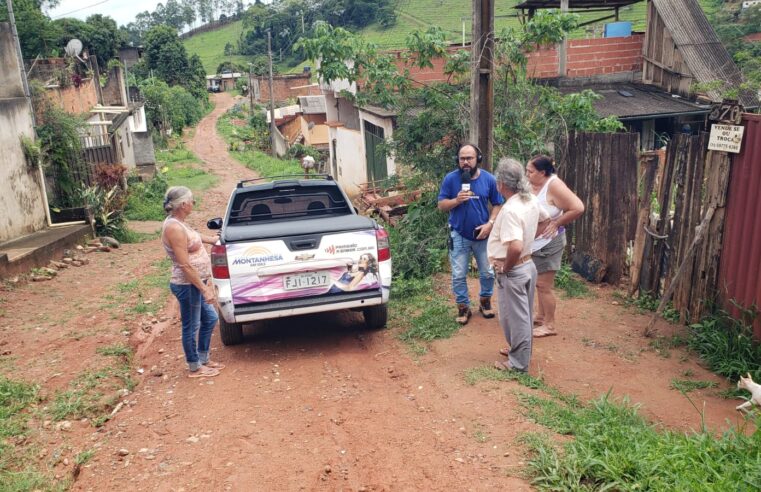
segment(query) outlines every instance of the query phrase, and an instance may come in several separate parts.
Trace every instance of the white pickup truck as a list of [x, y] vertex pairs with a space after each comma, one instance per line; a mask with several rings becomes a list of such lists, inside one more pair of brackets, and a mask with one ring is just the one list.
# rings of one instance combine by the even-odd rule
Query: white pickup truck
[[358, 214], [341, 187], [328, 175], [318, 175], [305, 179], [289, 176], [242, 181], [237, 185], [229, 201], [225, 218], [210, 219], [206, 225], [211, 229], [221, 229], [219, 243], [213, 246], [211, 255], [213, 280], [216, 287], [220, 318], [220, 336], [225, 345], [237, 344], [243, 340], [242, 324], [269, 319], [313, 313], [349, 309], [362, 311], [367, 328], [376, 329], [385, 327], [392, 274], [391, 258], [388, 234], [376, 221]]

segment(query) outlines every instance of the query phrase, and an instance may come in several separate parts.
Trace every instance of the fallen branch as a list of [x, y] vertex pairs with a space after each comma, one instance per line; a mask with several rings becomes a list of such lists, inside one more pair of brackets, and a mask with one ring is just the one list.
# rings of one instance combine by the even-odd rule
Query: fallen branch
[[695, 228], [695, 236], [689, 248], [672, 279], [670, 284], [660, 301], [658, 307], [653, 315], [644, 332], [644, 337], [652, 337], [654, 326], [658, 318], [663, 312], [675, 290], [678, 282], [677, 282], [686, 270], [686, 267], [695, 254], [698, 245], [704, 237], [716, 209], [716, 205], [711, 205], [707, 211], [705, 216], [699, 225]]

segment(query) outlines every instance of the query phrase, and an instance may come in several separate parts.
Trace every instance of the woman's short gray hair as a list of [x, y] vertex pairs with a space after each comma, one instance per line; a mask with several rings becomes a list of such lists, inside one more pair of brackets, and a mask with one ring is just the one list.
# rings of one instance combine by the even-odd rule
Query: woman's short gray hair
[[184, 203], [192, 201], [192, 192], [188, 187], [182, 186], [173, 186], [168, 189], [165, 195], [163, 206], [164, 210], [168, 213], [170, 213]]
[[497, 182], [501, 184], [513, 193], [519, 194], [524, 201], [530, 198], [531, 194], [522, 164], [517, 159], [505, 157], [499, 161], [497, 170], [495, 175]]

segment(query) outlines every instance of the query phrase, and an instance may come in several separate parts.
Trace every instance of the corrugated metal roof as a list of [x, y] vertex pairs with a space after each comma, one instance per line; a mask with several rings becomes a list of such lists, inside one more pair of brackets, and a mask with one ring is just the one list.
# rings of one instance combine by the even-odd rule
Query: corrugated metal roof
[[[718, 286], [725, 309], [738, 316], [739, 312], [734, 302], [746, 307], [761, 307], [761, 200], [757, 197], [761, 184], [761, 115], [745, 114], [742, 122], [745, 127], [743, 141], [740, 154], [733, 156], [726, 208], [726, 214], [721, 256]], [[761, 339], [761, 317], [757, 317], [754, 326], [754, 332], [757, 339]]]
[[615, 116], [621, 119], [647, 119], [661, 117], [669, 117], [686, 114], [706, 113], [710, 111], [710, 107], [696, 104], [662, 90], [654, 86], [642, 84], [624, 83], [603, 84], [558, 87], [559, 92], [566, 94], [576, 93], [588, 88], [603, 97], [593, 103], [596, 112], [602, 117]]
[[299, 96], [299, 103], [301, 107], [304, 114], [322, 114], [326, 113], [326, 104], [324, 95], [319, 95], [317, 96]]
[[[664, 23], [690, 71], [698, 82], [707, 83], [719, 80], [725, 81], [733, 87], [739, 86], [742, 82], [741, 73], [727, 51], [721, 43], [706, 17], [697, 0], [651, 0], [656, 10]], [[758, 103], [751, 92], [741, 94], [740, 102], [747, 108], [757, 107]], [[722, 97], [716, 92], [712, 92], [708, 95], [714, 100], [719, 101]]]

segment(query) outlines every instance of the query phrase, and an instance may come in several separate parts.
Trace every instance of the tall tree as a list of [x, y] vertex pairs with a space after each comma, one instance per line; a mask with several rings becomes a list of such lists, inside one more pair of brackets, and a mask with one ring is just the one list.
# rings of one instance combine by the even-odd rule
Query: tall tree
[[105, 71], [107, 61], [111, 59], [117, 54], [119, 47], [123, 44], [123, 40], [120, 34], [116, 23], [112, 18], [98, 14], [94, 14], [87, 18], [86, 23], [90, 28], [90, 35], [88, 43], [91, 54], [96, 54], [101, 64], [101, 68]]
[[148, 70], [152, 70], [156, 76], [165, 81], [170, 85], [182, 84], [187, 76], [189, 68], [187, 53], [175, 29], [166, 25], [159, 25], [150, 29], [145, 36], [145, 47], [144, 56]]
[[[14, 15], [23, 55], [26, 58], [33, 58], [40, 54], [44, 56], [51, 54], [59, 54], [63, 47], [58, 47], [57, 42], [60, 38], [60, 32], [57, 27], [42, 10], [54, 7], [60, 2], [56, 0], [13, 0]], [[8, 21], [8, 16], [6, 0], [0, 0], [0, 21]]]

